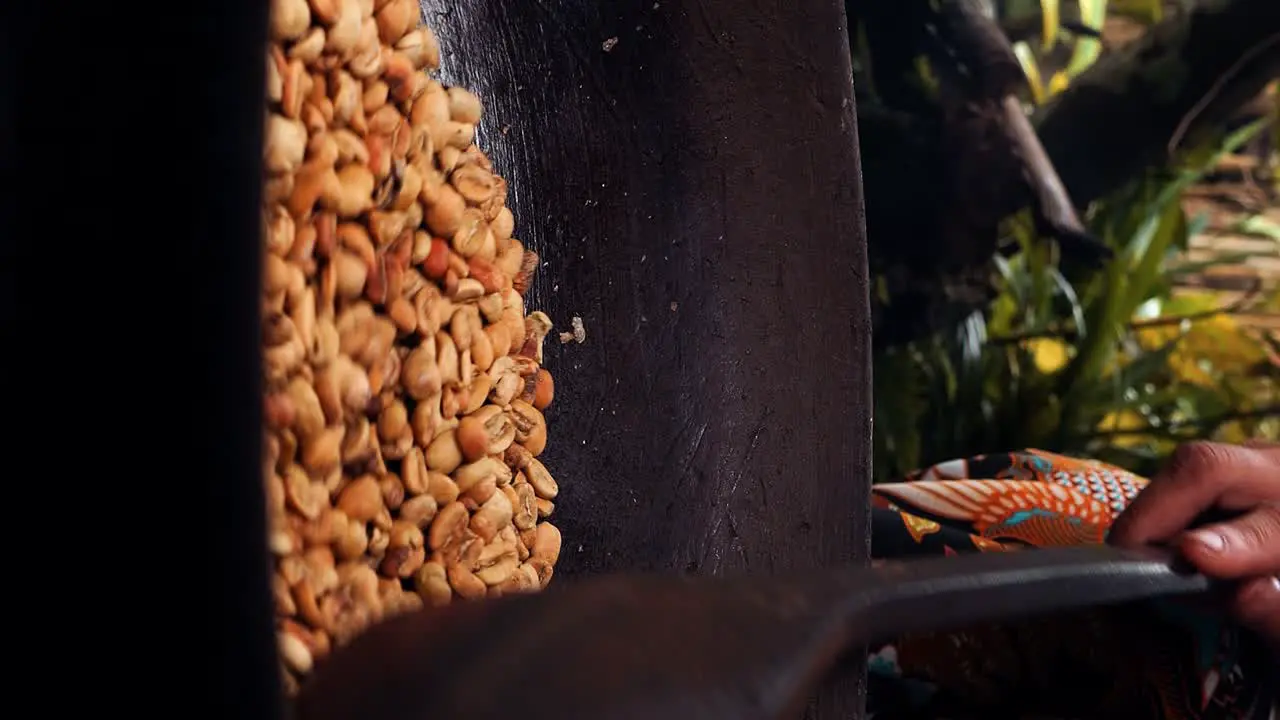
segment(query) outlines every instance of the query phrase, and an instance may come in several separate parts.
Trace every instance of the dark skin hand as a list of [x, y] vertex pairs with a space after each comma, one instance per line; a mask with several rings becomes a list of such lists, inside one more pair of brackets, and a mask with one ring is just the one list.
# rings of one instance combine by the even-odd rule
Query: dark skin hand
[[[1204, 575], [1237, 582], [1228, 610], [1244, 625], [1253, 629], [1280, 649], [1280, 445], [1257, 443], [1242, 446], [1203, 442], [1182, 445], [1167, 465], [1114, 523], [1108, 542], [1127, 548], [1155, 544], [1173, 546]], [[1207, 512], [1229, 517], [1192, 528]]]

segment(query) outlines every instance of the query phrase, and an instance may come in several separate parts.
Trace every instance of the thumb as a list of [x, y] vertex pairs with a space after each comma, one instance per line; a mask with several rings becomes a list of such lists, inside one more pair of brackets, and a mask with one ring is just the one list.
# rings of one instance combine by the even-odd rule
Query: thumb
[[1184, 556], [1203, 573], [1218, 578], [1236, 578], [1266, 576], [1280, 574], [1280, 504], [1266, 503], [1233, 520], [1204, 527], [1184, 533], [1179, 540], [1179, 548]]
[[1253, 579], [1242, 584], [1236, 593], [1232, 603], [1232, 609], [1237, 619], [1258, 632], [1268, 639], [1280, 650], [1280, 580], [1273, 576]]

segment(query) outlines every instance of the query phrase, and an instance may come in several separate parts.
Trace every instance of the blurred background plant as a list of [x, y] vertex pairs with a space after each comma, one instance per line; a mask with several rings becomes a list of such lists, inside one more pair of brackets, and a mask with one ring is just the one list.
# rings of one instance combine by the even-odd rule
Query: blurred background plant
[[[1280, 438], [1280, 287], [1255, 273], [1232, 296], [1205, 279], [1221, 268], [1245, 268], [1259, 257], [1280, 260], [1280, 226], [1275, 199], [1280, 192], [1276, 150], [1280, 146], [1274, 82], [1265, 114], [1237, 127], [1224, 126], [1179, 144], [1172, 161], [1150, 169], [1089, 205], [1086, 221], [1091, 231], [1114, 251], [1116, 257], [1100, 270], [1070, 267], [1039, 237], [1027, 211], [1009, 217], [1002, 228], [1007, 247], [992, 260], [990, 301], [937, 331], [877, 347], [874, 367], [875, 477], [879, 482], [941, 459], [1029, 447], [1094, 457], [1149, 474], [1179, 442], [1204, 437], [1236, 442], [1251, 438]], [[1104, 41], [1087, 30], [1102, 31], [1109, 22], [1134, 35], [1166, 16], [1167, 3], [1145, 0], [1082, 0], [1068, 8], [1054, 0], [996, 4], [992, 10], [1013, 43], [1036, 105], [1051, 102], [1102, 55]], [[1238, 202], [1224, 218], [1221, 208], [1190, 202], [1193, 195], [1243, 158], [1253, 158], [1238, 174], [1264, 199], [1260, 210]], [[1225, 231], [1248, 242], [1204, 248], [1200, 239]], [[1240, 153], [1269, 139], [1270, 150], [1262, 159]]]

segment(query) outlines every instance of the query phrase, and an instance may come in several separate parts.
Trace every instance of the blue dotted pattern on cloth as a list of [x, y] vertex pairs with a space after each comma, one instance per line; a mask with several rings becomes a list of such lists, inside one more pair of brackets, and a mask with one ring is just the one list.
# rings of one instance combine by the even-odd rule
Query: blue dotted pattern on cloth
[[1064, 516], [1059, 513], [1038, 508], [1032, 508], [1032, 509], [1017, 511], [1012, 514], [1001, 524], [1006, 527], [1015, 525], [1040, 517], [1066, 521], [1070, 524], [1079, 525], [1084, 525], [1083, 521], [1079, 518], [1072, 516]]

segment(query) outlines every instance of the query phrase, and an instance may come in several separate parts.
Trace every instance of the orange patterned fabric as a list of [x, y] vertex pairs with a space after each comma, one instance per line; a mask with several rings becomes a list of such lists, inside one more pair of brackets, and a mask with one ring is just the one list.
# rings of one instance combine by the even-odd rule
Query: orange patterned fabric
[[[1103, 718], [1191, 720], [1277, 720], [1271, 713], [1277, 694], [1268, 670], [1272, 662], [1259, 640], [1218, 618], [1172, 603], [1145, 603], [973, 628], [957, 633], [922, 633], [900, 638], [871, 654], [869, 709], [874, 718], [973, 717]], [[952, 460], [929, 467], [899, 482], [873, 486], [873, 556], [879, 561], [917, 556], [1017, 550], [1102, 543], [1112, 522], [1148, 482], [1115, 466], [1034, 450]]]

